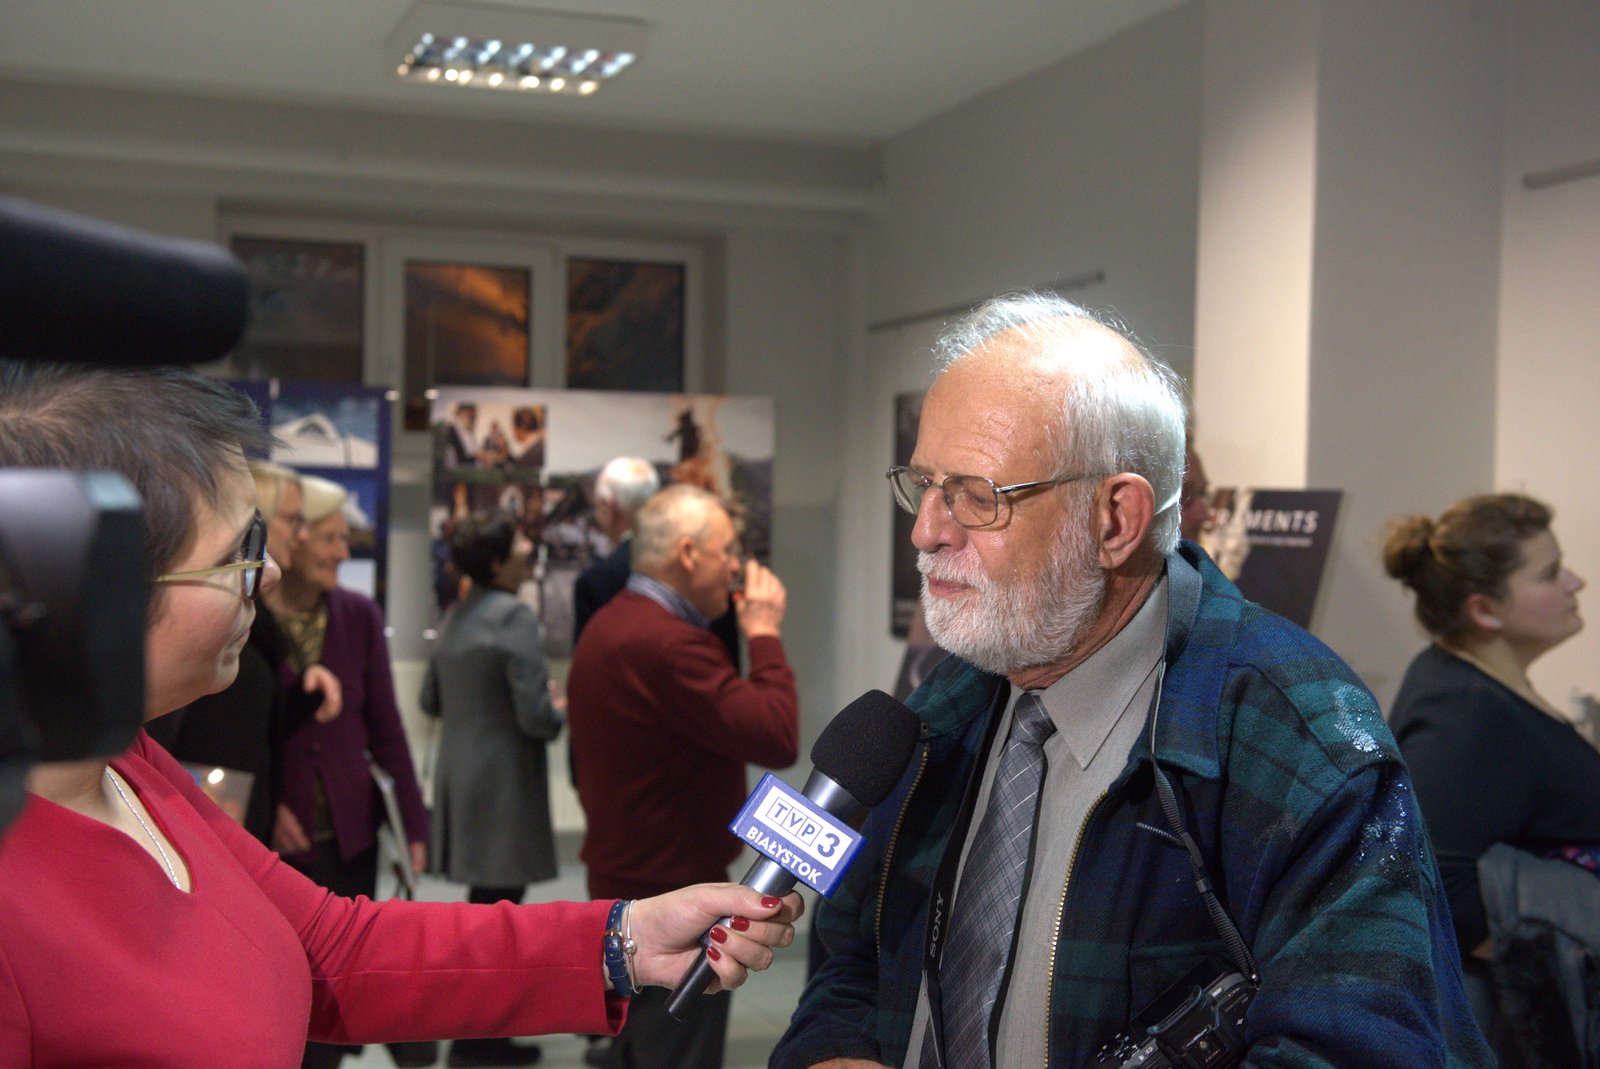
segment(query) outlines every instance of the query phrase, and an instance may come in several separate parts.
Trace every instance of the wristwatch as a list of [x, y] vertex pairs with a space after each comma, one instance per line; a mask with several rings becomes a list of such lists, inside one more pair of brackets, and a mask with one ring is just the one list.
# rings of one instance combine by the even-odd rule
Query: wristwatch
[[603, 955], [605, 968], [614, 990], [620, 997], [630, 998], [638, 993], [632, 978], [631, 959], [636, 952], [638, 944], [622, 931], [622, 917], [632, 901], [618, 900], [611, 906], [603, 940]]

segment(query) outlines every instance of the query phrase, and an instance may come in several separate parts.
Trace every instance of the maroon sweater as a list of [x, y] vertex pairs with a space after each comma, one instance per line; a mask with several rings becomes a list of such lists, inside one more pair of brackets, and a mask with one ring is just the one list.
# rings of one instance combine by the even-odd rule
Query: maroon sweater
[[580, 857], [587, 867], [589, 893], [598, 898], [637, 898], [662, 893], [691, 883], [722, 880], [743, 846], [726, 828], [746, 799], [746, 762], [777, 769], [794, 764], [798, 750], [798, 703], [793, 674], [777, 637], [751, 639], [749, 678], [739, 677], [722, 642], [708, 630], [686, 623], [649, 598], [624, 589], [599, 610], [584, 629], [574, 653], [568, 684], [569, 741], [588, 829]]

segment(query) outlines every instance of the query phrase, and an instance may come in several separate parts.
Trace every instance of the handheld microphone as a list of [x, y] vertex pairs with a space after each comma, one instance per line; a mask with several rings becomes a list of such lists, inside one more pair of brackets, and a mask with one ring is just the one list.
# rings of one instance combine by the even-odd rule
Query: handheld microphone
[[[811, 749], [813, 768], [801, 797], [770, 775], [764, 778], [732, 827], [749, 826], [743, 838], [767, 855], [753, 863], [740, 883], [768, 895], [783, 896], [801, 879], [827, 894], [848, 866], [861, 839], [843, 842], [866, 814], [886, 798], [900, 778], [919, 736], [919, 719], [900, 702], [881, 691], [873, 689], [849, 704], [825, 728]], [[703, 992], [715, 976], [709, 961], [703, 954], [682, 978], [668, 1000], [668, 1013], [680, 1020], [691, 1002]], [[756, 809], [781, 812], [791, 829], [787, 834], [763, 817]]]

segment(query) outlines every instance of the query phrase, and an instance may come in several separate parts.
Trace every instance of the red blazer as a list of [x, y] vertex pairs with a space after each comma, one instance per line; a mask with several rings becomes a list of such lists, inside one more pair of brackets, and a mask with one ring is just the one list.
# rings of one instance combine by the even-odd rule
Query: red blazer
[[798, 750], [798, 702], [794, 678], [778, 638], [751, 639], [749, 678], [740, 678], [723, 643], [710, 631], [685, 622], [649, 598], [624, 589], [603, 606], [586, 626], [575, 650], [568, 681], [569, 734], [578, 788], [588, 824], [580, 857], [588, 868], [589, 892], [598, 897], [644, 897], [698, 882], [723, 880], [743, 845], [726, 828], [746, 798], [746, 763], [781, 769], [795, 763]]
[[604, 993], [600, 951], [608, 902], [530, 906], [354, 900], [335, 897], [283, 862], [202, 795], [187, 772], [145, 735], [115, 764], [188, 865], [193, 892], [176, 889], [159, 863], [125, 833], [34, 796], [0, 843], [0, 1066], [206, 1066], [215, 1069], [298, 1065], [306, 1038], [340, 1042], [370, 1042], [462, 1036], [616, 1032], [624, 1003]]

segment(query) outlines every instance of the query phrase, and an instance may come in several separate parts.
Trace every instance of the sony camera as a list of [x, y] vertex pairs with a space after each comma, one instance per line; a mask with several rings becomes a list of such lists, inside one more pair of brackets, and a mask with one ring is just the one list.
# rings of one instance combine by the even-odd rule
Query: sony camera
[[1092, 1063], [1092, 1069], [1225, 1069], [1238, 1063], [1245, 1052], [1244, 1027], [1246, 1012], [1256, 992], [1256, 985], [1238, 972], [1209, 961], [1198, 966], [1166, 992], [1136, 1018], [1132, 1026], [1101, 1049]]

